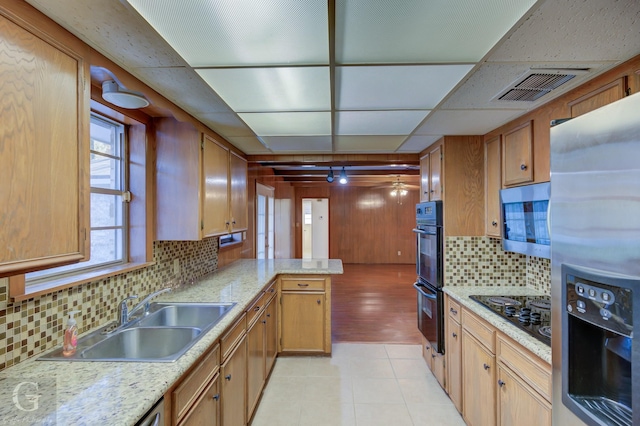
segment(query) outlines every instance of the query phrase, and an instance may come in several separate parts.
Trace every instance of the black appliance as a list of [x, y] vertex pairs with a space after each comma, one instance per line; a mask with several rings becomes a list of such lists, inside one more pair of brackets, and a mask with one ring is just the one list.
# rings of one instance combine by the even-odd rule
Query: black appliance
[[640, 401], [634, 401], [633, 395], [640, 385], [633, 381], [632, 370], [633, 360], [640, 366], [640, 350], [633, 345], [634, 288], [639, 288], [640, 280], [580, 267], [562, 264], [562, 334], [567, 337], [562, 341], [562, 401], [569, 410], [589, 425], [631, 425], [640, 422]]
[[513, 324], [547, 345], [551, 346], [551, 300], [549, 296], [532, 295], [514, 296], [501, 296], [473, 295], [469, 297], [504, 318]]
[[413, 285], [417, 290], [417, 305], [418, 327], [421, 332], [429, 342], [436, 353], [444, 354], [444, 301], [442, 289], [443, 283], [443, 238], [442, 201], [437, 201], [420, 203], [416, 205], [416, 228], [412, 230], [416, 234], [417, 242], [416, 269], [418, 281]]

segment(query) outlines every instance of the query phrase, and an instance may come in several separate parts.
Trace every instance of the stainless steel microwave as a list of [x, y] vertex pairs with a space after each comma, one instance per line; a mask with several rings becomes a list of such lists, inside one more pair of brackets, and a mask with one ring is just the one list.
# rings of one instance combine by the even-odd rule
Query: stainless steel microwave
[[549, 259], [550, 255], [550, 236], [547, 222], [550, 194], [550, 182], [528, 185], [504, 189], [500, 191], [502, 227], [502, 244], [504, 250]]

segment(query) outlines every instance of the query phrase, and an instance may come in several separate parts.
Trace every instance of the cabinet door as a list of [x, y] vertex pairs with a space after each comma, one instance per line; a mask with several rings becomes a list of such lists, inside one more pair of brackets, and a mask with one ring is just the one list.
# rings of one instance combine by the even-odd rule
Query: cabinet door
[[254, 409], [259, 399], [265, 380], [265, 354], [266, 312], [263, 311], [259, 318], [251, 327], [247, 333], [247, 419], [250, 419]]
[[230, 194], [230, 209], [231, 231], [237, 231], [247, 229], [248, 225], [247, 196], [247, 161], [230, 151], [230, 174], [229, 178], [230, 182], [229, 188]]
[[219, 380], [219, 376], [216, 376], [207, 388], [196, 402], [191, 410], [180, 424], [180, 426], [216, 426], [220, 424], [220, 403]]
[[447, 330], [448, 334], [446, 338], [446, 352], [448, 359], [447, 367], [448, 381], [448, 392], [450, 398], [459, 412], [462, 412], [462, 372], [461, 343], [462, 338], [461, 333], [461, 326], [448, 315], [447, 318]]
[[429, 181], [430, 175], [430, 160], [429, 153], [420, 159], [420, 164], [421, 180], [420, 185], [421, 189], [420, 200], [422, 202], [429, 201], [430, 189]]
[[277, 354], [277, 307], [276, 298], [272, 298], [268, 304], [265, 311], [266, 321], [266, 332], [265, 336], [266, 340], [265, 345], [266, 349], [265, 370], [265, 379], [269, 374], [275, 362]]
[[503, 135], [503, 148], [502, 152], [503, 158], [502, 162], [503, 170], [503, 182], [505, 186], [515, 185], [533, 181], [533, 159], [532, 154], [533, 132], [531, 123], [530, 121], [511, 130]]
[[575, 100], [568, 103], [568, 105], [571, 111], [571, 117], [574, 118], [591, 111], [614, 102], [623, 98], [627, 89], [627, 80], [626, 76], [618, 79], [595, 90]]
[[70, 52], [62, 51], [0, 15], [0, 76], [0, 109], [2, 113], [2, 124], [0, 128], [0, 242], [0, 277], [79, 261], [89, 254], [85, 241], [88, 212], [83, 207], [88, 204], [88, 180], [89, 152], [87, 143], [89, 139], [88, 122], [89, 118], [88, 99], [88, 73], [84, 76], [85, 66], [80, 56], [73, 56]]
[[229, 163], [228, 165], [229, 152], [227, 148], [219, 144], [205, 134], [202, 147], [203, 151], [203, 180], [202, 184], [204, 193], [202, 208], [202, 236], [204, 237], [223, 234], [228, 232], [229, 216], [228, 205], [228, 177]]
[[221, 424], [225, 426], [237, 426], [246, 424], [246, 403], [245, 399], [246, 387], [247, 356], [246, 353], [246, 339], [244, 336], [238, 345], [221, 367], [221, 395], [222, 401]]
[[430, 160], [429, 159], [430, 167], [429, 165], [430, 173], [430, 201], [442, 200], [442, 191], [443, 187], [442, 176], [442, 146], [439, 146], [430, 152], [429, 156]]
[[485, 148], [485, 179], [486, 201], [485, 231], [487, 236], [501, 237], [501, 209], [499, 193], [501, 185], [500, 138], [499, 136], [487, 141]]
[[431, 354], [432, 360], [432, 372], [440, 385], [446, 392], [447, 388], [446, 371], [445, 355], [435, 352], [433, 349]]
[[283, 352], [289, 351], [294, 352], [325, 352], [325, 294], [316, 292], [282, 292], [281, 301], [281, 348]]
[[496, 424], [495, 377], [495, 357], [463, 329], [462, 336], [462, 348], [463, 364], [462, 378], [464, 386], [463, 405], [463, 415], [466, 422], [469, 426], [490, 426]]
[[500, 364], [498, 366], [498, 393], [497, 391], [499, 425], [504, 426], [542, 426], [551, 425], [552, 421], [552, 416], [551, 405], [540, 396], [529, 386], [522, 381], [507, 368]]

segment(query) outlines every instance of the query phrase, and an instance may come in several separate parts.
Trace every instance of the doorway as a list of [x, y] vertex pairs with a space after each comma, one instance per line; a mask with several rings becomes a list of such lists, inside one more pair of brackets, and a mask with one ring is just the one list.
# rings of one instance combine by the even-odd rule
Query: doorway
[[256, 182], [256, 259], [274, 259], [274, 225], [275, 220], [274, 207], [274, 188], [263, 185]]
[[302, 233], [302, 259], [325, 259], [329, 258], [329, 202], [328, 198], [322, 198], [318, 199], [302, 199], [303, 226]]

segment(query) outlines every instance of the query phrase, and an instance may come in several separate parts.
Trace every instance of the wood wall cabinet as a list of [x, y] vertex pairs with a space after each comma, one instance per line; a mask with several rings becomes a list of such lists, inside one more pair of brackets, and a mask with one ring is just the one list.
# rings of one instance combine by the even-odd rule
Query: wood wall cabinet
[[521, 184], [532, 182], [534, 178], [533, 173], [533, 126], [531, 121], [526, 122], [505, 132], [502, 136], [502, 181], [504, 186], [520, 185]]
[[485, 144], [485, 192], [486, 196], [485, 209], [485, 235], [500, 238], [502, 233], [501, 218], [501, 206], [499, 192], [501, 188], [501, 144], [500, 135], [489, 140]]
[[189, 123], [180, 122], [172, 118], [160, 118], [154, 120], [156, 132], [156, 188], [157, 218], [156, 239], [161, 240], [197, 240], [208, 237], [230, 233], [230, 232], [247, 228], [247, 162], [209, 135], [202, 133]]
[[2, 125], [0, 129], [0, 252], [0, 277], [77, 262], [89, 256], [88, 214], [89, 154], [89, 65], [83, 59], [87, 53], [81, 42], [67, 34], [48, 34], [49, 24], [29, 26], [29, 19], [14, 19], [13, 5], [0, 5], [0, 108], [2, 112]]
[[[444, 228], [445, 236], [479, 236], [485, 233], [483, 217], [485, 205], [484, 192], [484, 145], [482, 136], [446, 136], [424, 150], [423, 154], [428, 154], [429, 161], [428, 172], [430, 200], [443, 200]], [[420, 165], [425, 165], [427, 155], [424, 155]], [[420, 170], [424, 180], [425, 170]]]
[[442, 163], [443, 159], [442, 148], [442, 141], [440, 141], [428, 148], [429, 152], [420, 159], [421, 177], [421, 193], [420, 200], [421, 202], [442, 200], [443, 183], [442, 178]]
[[200, 361], [191, 370], [171, 393], [172, 424], [187, 425], [194, 425], [201, 424], [205, 418], [212, 424], [219, 424], [219, 411], [220, 397], [218, 385], [218, 377], [220, 357], [220, 347], [217, 345], [204, 355]]
[[431, 155], [427, 154], [420, 158], [420, 170], [421, 174], [420, 187], [420, 201], [423, 202], [429, 201], [430, 189], [430, 156]]
[[570, 110], [570, 116], [574, 118], [621, 99], [625, 96], [628, 88], [627, 77], [625, 76], [617, 79], [594, 90], [578, 98], [568, 102], [568, 106]]
[[272, 330], [276, 324], [276, 317], [272, 316], [275, 297], [275, 283], [272, 283], [270, 287], [258, 297], [247, 312], [248, 329], [247, 336], [247, 419], [250, 419], [257, 405], [268, 375], [273, 364], [273, 359], [267, 359], [272, 355], [268, 351], [268, 347], [273, 348], [275, 342], [268, 339], [273, 339]]
[[495, 395], [496, 385], [496, 365], [494, 352], [495, 344], [495, 330], [485, 322], [465, 309], [462, 313], [462, 380], [464, 388], [464, 392], [462, 400], [463, 414], [466, 423], [471, 426], [488, 426], [496, 424], [496, 399]]
[[300, 353], [314, 353], [331, 354], [331, 277], [305, 276], [282, 276], [279, 281], [279, 296], [280, 300], [279, 321], [279, 352]]
[[459, 304], [446, 295], [445, 313], [446, 311], [446, 324], [445, 351], [447, 359], [446, 369], [448, 378], [447, 383], [447, 390], [450, 398], [458, 411], [462, 413], [462, 337], [460, 319], [461, 314]]

